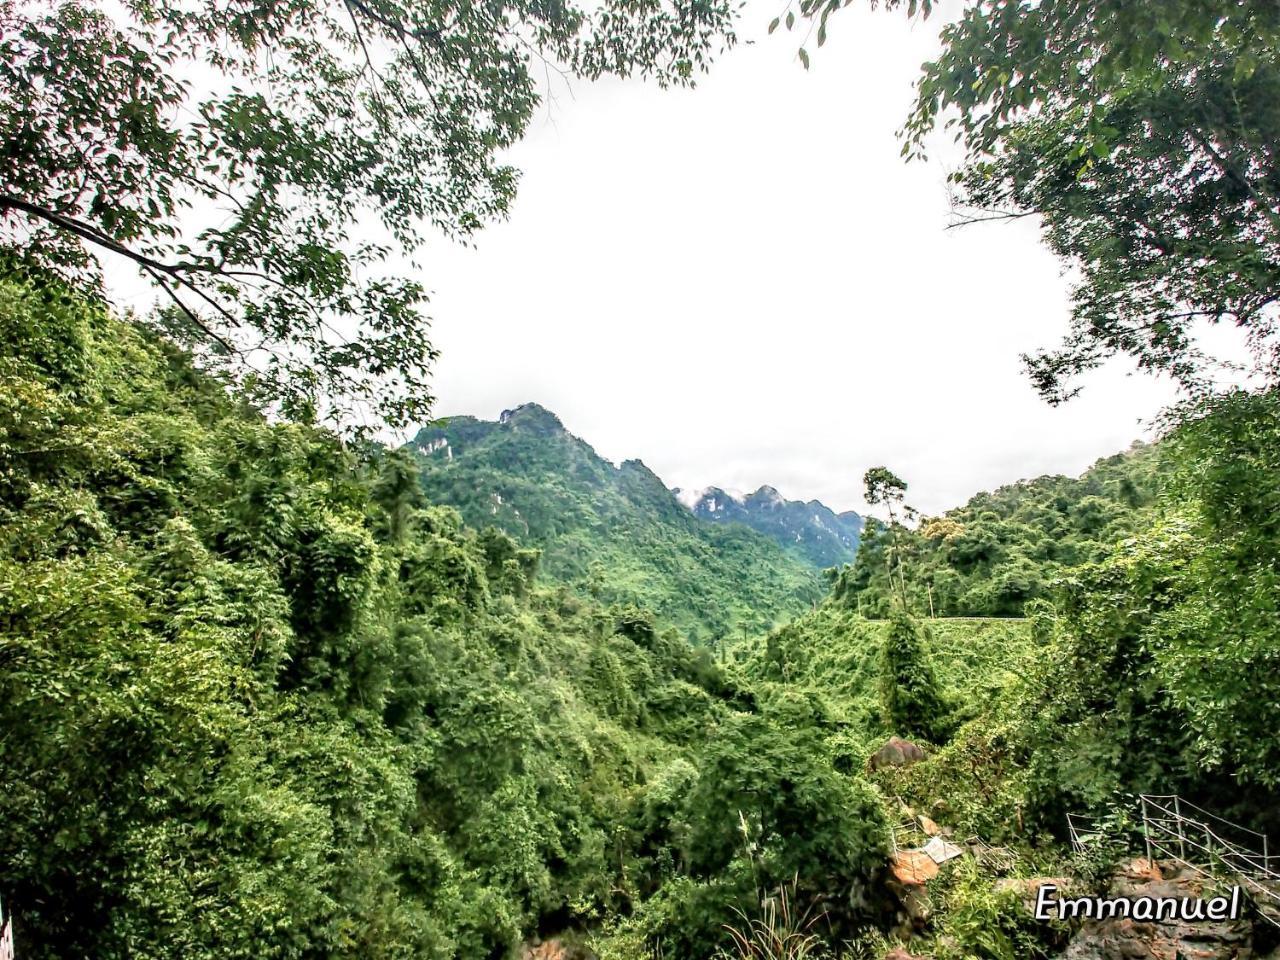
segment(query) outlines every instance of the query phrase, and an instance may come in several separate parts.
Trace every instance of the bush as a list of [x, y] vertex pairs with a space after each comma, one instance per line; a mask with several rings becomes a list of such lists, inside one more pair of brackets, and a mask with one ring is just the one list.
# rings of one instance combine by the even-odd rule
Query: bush
[[930, 888], [941, 923], [926, 953], [937, 960], [1035, 960], [1055, 955], [1062, 947], [1062, 930], [1046, 922], [1035, 920], [1020, 890], [1013, 884], [998, 890], [990, 877], [982, 874], [972, 859], [962, 858], [956, 861], [943, 882]]

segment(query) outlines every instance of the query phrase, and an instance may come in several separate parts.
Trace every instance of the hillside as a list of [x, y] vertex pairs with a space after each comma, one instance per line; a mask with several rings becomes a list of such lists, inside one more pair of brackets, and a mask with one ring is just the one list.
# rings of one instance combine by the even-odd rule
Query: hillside
[[709, 523], [686, 510], [653, 472], [637, 459], [615, 466], [597, 455], [590, 445], [569, 433], [554, 414], [534, 403], [504, 413], [495, 423], [461, 415], [421, 430], [409, 446], [420, 463], [422, 488], [430, 501], [457, 507], [468, 524], [478, 528], [491, 525], [541, 550], [544, 573], [606, 603], [637, 603], [698, 642], [763, 630], [812, 604], [824, 593], [818, 570], [796, 552], [741, 524]]
[[[655, 535], [699, 528], [779, 549], [754, 531], [697, 520], [640, 465], [606, 466], [544, 410], [524, 408], [497, 425], [463, 420], [419, 454], [346, 444], [312, 425], [271, 419], [194, 367], [182, 351], [44, 278], [15, 270], [0, 282], [0, 743], [3, 893], [29, 957], [177, 958], [509, 958], [532, 938], [588, 939], [600, 960], [723, 957], [726, 927], [759, 908], [761, 889], [787, 889], [801, 910], [821, 909], [826, 956], [855, 956], [845, 945], [889, 932], [926, 939], [919, 956], [1054, 956], [1062, 937], [1031, 925], [976, 858], [953, 865], [933, 888], [940, 909], [918, 930], [898, 919], [907, 904], [886, 877], [891, 822], [921, 811], [944, 829], [1008, 846], [1018, 878], [1073, 870], [1058, 836], [1068, 811], [1123, 820], [1126, 795], [1171, 791], [1260, 829], [1274, 829], [1276, 645], [1277, 397], [1240, 395], [1161, 442], [1159, 471], [1145, 448], [1104, 462], [1079, 481], [1038, 480], [974, 498], [972, 524], [1020, 516], [1018, 530], [1065, 515], [1075, 550], [1114, 536], [1026, 619], [863, 618], [840, 589], [815, 608], [716, 657], [628, 604], [606, 604], [539, 575], [539, 552], [495, 528], [469, 528], [453, 508], [425, 503], [417, 459], [461, 463], [487, 443], [522, 461], [548, 500], [492, 494], [489, 514], [529, 524], [564, 495], [544, 457], [596, 481], [603, 508], [665, 518]], [[1167, 488], [1153, 504], [1133, 495], [1129, 514], [1088, 503], [1154, 470]], [[890, 733], [924, 745], [910, 768], [870, 764]], [[595, 558], [592, 589], [607, 596], [614, 570]], [[986, 949], [993, 925], [1020, 947]], [[740, 572], [722, 588], [750, 590], [753, 580]]]
[[[1135, 443], [1129, 450], [1101, 459], [1077, 478], [1055, 475], [1020, 481], [974, 495], [967, 503], [934, 518], [924, 518], [913, 530], [897, 529], [902, 556], [912, 573], [907, 582], [910, 607], [918, 615], [1019, 617], [1028, 601], [1049, 596], [1055, 581], [1077, 567], [1106, 557], [1118, 541], [1146, 526], [1160, 486], [1162, 466], [1154, 446]], [[891, 539], [883, 523], [869, 520], [854, 564], [840, 573], [835, 592], [867, 616], [884, 616], [892, 604], [885, 557]]]
[[747, 495], [737, 495], [714, 486], [698, 490], [672, 490], [678, 500], [699, 518], [716, 523], [741, 523], [766, 535], [787, 549], [797, 553], [820, 569], [852, 562], [855, 558], [864, 521], [856, 512], [850, 511], [838, 514], [816, 499], [807, 502], [786, 500], [775, 488], [766, 485]]
[[[671, 955], [710, 958], [736, 905], [749, 903], [753, 877], [864, 884], [883, 861], [884, 820], [869, 786], [838, 774], [815, 732], [776, 722], [712, 656], [633, 609], [604, 607], [538, 577], [538, 554], [497, 531], [466, 528], [452, 508], [424, 505], [411, 458], [373, 446], [354, 451], [312, 425], [269, 420], [193, 367], [184, 353], [44, 277], [0, 274], [0, 749], [3, 897], [25, 957], [178, 958], [497, 958], [517, 955], [521, 939], [631, 918], [616, 944], [667, 942]], [[618, 491], [671, 499], [636, 466], [617, 476]], [[740, 816], [760, 826], [755, 839], [770, 856], [744, 860]], [[841, 922], [865, 921], [851, 908]]]
[[[42, 960], [1280, 960], [1280, 1], [864, 2], [843, 39], [839, 2], [765, 10], [731, 2], [459, 3], [328, 0], [0, 2], [0, 740], [0, 959]], [[638, 459], [614, 466], [539, 405], [439, 422], [437, 393], [489, 395], [516, 382], [588, 405], [627, 403], [660, 426], [653, 443], [694, 442], [726, 472], [767, 448], [785, 457], [803, 424], [861, 461], [865, 501], [886, 523], [787, 499], [775, 488], [672, 490]], [[960, 478], [1007, 464], [1007, 484], [931, 518], [911, 506], [923, 459]], [[1160, 433], [1073, 476], [1027, 477], [1020, 463], [1068, 463], [1079, 442], [1142, 422]], [[812, 489], [851, 481], [849, 464], [818, 456], [783, 472]], [[1015, 355], [1041, 401], [1084, 404], [1051, 417], [1021, 409], [1031, 394], [1008, 381]], [[885, 104], [911, 173], [886, 166]], [[1158, 379], [1156, 390], [1116, 390], [1124, 372]], [[631, 83], [671, 90], [669, 114]]]

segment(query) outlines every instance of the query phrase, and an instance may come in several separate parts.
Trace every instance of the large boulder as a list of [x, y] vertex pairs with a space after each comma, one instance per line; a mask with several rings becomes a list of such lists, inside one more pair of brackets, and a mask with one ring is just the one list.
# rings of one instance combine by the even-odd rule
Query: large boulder
[[898, 767], [907, 766], [924, 758], [925, 754], [924, 749], [918, 745], [895, 735], [890, 737], [888, 741], [871, 755], [868, 761], [869, 768], [873, 771], [888, 767]]
[[595, 954], [584, 945], [573, 939], [556, 937], [543, 941], [536, 940], [523, 945], [520, 954], [521, 960], [596, 960]]
[[904, 886], [921, 886], [936, 877], [939, 871], [939, 864], [923, 850], [903, 850], [894, 854], [890, 861], [890, 871], [893, 879]]
[[[1062, 960], [1215, 960], [1246, 960], [1252, 956], [1252, 924], [1246, 917], [1233, 920], [1187, 922], [1177, 919], [1142, 921], [1125, 918], [1092, 919], [1083, 921], [1071, 938]], [[1203, 879], [1193, 872], [1137, 860], [1118, 871], [1112, 881], [1108, 896], [1137, 897], [1191, 897], [1210, 896]]]

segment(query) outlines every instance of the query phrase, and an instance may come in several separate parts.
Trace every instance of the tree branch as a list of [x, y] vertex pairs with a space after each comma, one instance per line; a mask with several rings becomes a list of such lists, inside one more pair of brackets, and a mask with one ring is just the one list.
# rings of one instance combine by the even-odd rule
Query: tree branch
[[[184, 273], [200, 270], [195, 265], [165, 263], [145, 254], [127, 247], [88, 224], [16, 197], [0, 194], [0, 210], [16, 210], [45, 221], [76, 236], [135, 262], [160, 286], [190, 321], [228, 352], [247, 360], [242, 351], [200, 319], [177, 294], [166, 278], [198, 295], [223, 316], [232, 326], [239, 325], [235, 316], [187, 278]], [[207, 272], [219, 272], [213, 267]]]

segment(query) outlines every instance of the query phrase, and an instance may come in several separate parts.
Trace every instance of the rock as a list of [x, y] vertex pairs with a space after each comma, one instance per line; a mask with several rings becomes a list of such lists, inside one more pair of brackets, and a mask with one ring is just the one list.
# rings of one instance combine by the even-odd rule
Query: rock
[[[1189, 922], [1176, 919], [1145, 921], [1122, 918], [1084, 920], [1073, 935], [1062, 960], [1219, 960], [1244, 960], [1252, 956], [1252, 926], [1245, 917], [1235, 920]], [[1120, 868], [1113, 877], [1108, 895], [1115, 897], [1195, 897], [1212, 895], [1200, 877], [1144, 860], [1135, 860]]]
[[916, 744], [896, 736], [891, 736], [887, 742], [872, 754], [868, 761], [869, 768], [874, 771], [887, 767], [898, 767], [907, 766], [924, 758], [925, 754], [923, 748]]
[[912, 925], [916, 930], [923, 930], [932, 914], [932, 904], [923, 886], [912, 886], [907, 888], [906, 892], [902, 900], [903, 909]]
[[883, 960], [922, 960], [924, 959], [910, 953], [905, 949], [901, 947], [895, 947], [885, 954]]
[[922, 814], [917, 817], [918, 823], [922, 831], [926, 836], [933, 837], [937, 836], [942, 832], [937, 823], [929, 817]]
[[898, 882], [907, 887], [922, 885], [937, 876], [940, 866], [925, 852], [908, 850], [895, 853], [890, 862], [890, 872]]
[[522, 947], [520, 955], [521, 960], [596, 960], [596, 955], [583, 945], [557, 937], [546, 941], [539, 941], [536, 937]]
[[1133, 883], [1153, 882], [1165, 879], [1176, 879], [1180, 871], [1177, 864], [1170, 864], [1174, 868], [1171, 872], [1163, 870], [1158, 862], [1148, 860], [1144, 858], [1135, 858], [1117, 869], [1115, 880]]

